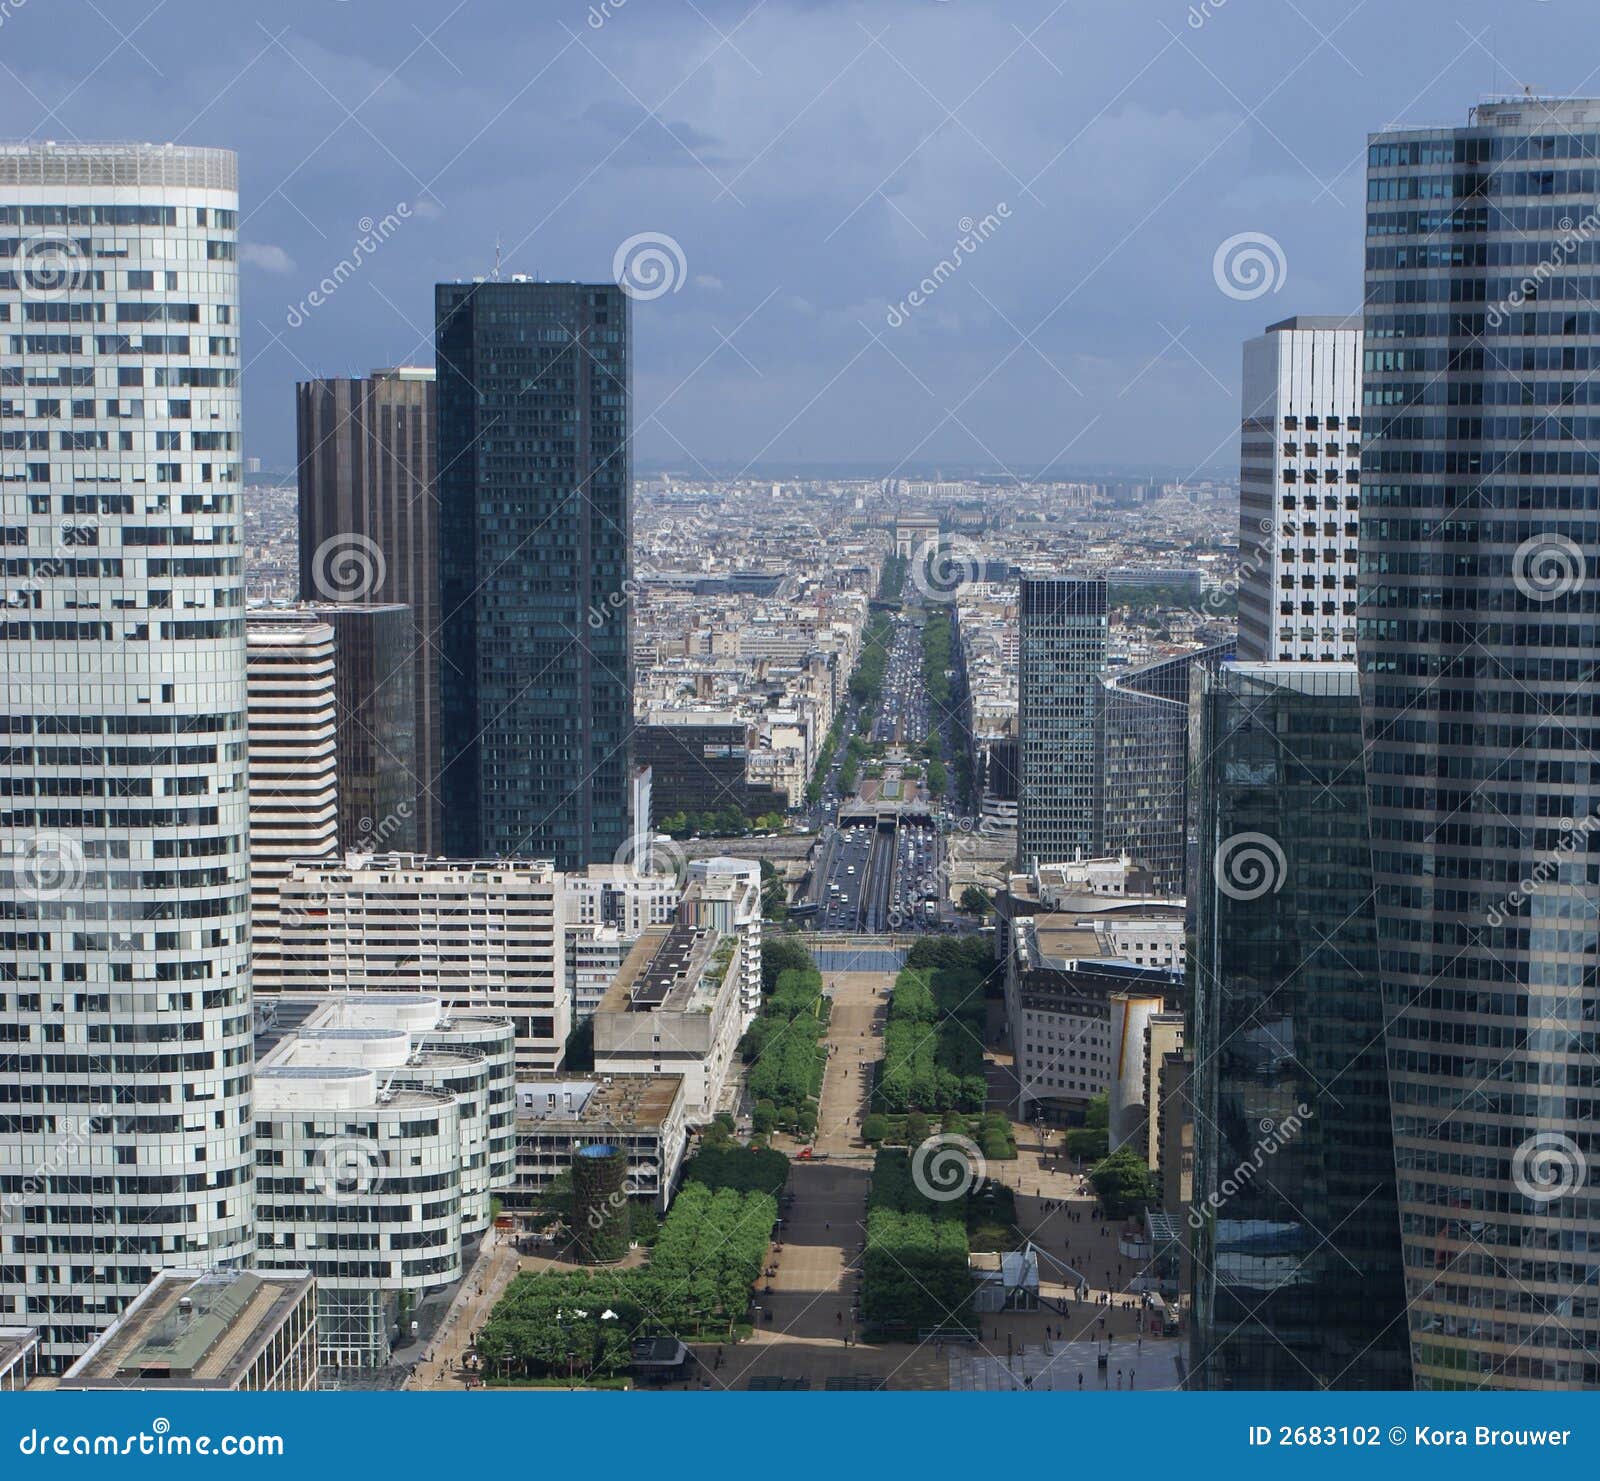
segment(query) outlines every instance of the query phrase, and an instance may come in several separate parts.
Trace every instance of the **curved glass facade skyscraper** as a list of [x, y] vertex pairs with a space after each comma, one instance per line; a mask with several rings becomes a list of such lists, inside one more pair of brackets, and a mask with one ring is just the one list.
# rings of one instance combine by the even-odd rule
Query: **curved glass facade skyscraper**
[[1592, 1388], [1600, 1384], [1600, 1164], [1596, 1163], [1600, 929], [1600, 772], [1595, 715], [1600, 714], [1600, 421], [1592, 414], [1600, 356], [1600, 102], [1525, 99], [1476, 107], [1466, 128], [1384, 131], [1369, 142], [1360, 608], [1358, 631], [1400, 1215], [1416, 1383], [1430, 1387]]
[[232, 152], [165, 145], [0, 145], [0, 522], [6, 557], [0, 805], [0, 1323], [40, 1327], [44, 1365], [57, 1369], [113, 1319], [161, 1266], [243, 1262], [253, 1250], [245, 662], [240, 494], [236, 164]]

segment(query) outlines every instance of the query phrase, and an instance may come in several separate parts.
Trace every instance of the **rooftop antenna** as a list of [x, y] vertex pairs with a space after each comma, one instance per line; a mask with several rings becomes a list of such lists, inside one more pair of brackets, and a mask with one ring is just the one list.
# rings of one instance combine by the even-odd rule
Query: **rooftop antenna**
[[501, 277], [501, 242], [497, 233], [495, 248], [495, 259], [492, 280], [499, 281]]

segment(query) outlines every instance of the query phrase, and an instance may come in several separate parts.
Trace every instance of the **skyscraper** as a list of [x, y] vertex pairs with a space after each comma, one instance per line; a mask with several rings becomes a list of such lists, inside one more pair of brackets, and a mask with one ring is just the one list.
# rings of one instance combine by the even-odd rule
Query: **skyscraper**
[[[363, 379], [316, 379], [297, 385], [300, 597], [307, 602], [401, 603], [409, 607], [410, 635], [405, 647], [414, 715], [405, 728], [413, 738], [415, 837], [388, 845], [438, 854], [442, 849], [438, 785], [439, 755], [438, 512], [434, 478], [436, 387], [433, 368], [403, 366], [376, 370]], [[386, 771], [399, 769], [393, 756], [383, 758]]]
[[1349, 663], [1238, 663], [1204, 674], [1195, 712], [1199, 840], [1186, 1047], [1192, 1056], [1194, 1305], [1190, 1387], [1203, 1389], [1383, 1389], [1409, 1386], [1406, 1319], [1383, 1047], [1384, 1010], [1378, 980], [1357, 672]]
[[1362, 334], [1358, 319], [1299, 316], [1272, 325], [1244, 345], [1240, 497], [1239, 657], [1248, 660], [1353, 660], [1355, 644], [1360, 459]]
[[1103, 846], [1106, 851], [1126, 854], [1151, 870], [1157, 891], [1174, 895], [1185, 894], [1188, 828], [1189, 704], [1191, 675], [1196, 668], [1214, 669], [1233, 652], [1231, 643], [1196, 650], [1132, 669], [1103, 676], [1098, 726], [1103, 818]]
[[247, 621], [249, 732], [250, 866], [253, 984], [257, 992], [281, 986], [280, 884], [296, 860], [334, 857], [337, 853], [339, 820], [335, 683], [335, 634], [328, 624], [252, 610]]
[[426, 787], [418, 785], [425, 772], [417, 761], [414, 684], [421, 676], [415, 664], [413, 613], [400, 603], [310, 603], [304, 610], [310, 619], [330, 625], [335, 635], [335, 689], [338, 723], [340, 847], [345, 850], [407, 851], [417, 847], [421, 824], [430, 804]]
[[236, 160], [230, 150], [139, 144], [26, 143], [0, 146], [0, 227], [10, 256], [0, 280], [0, 417], [4, 417], [0, 504], [11, 579], [0, 657], [7, 685], [0, 773], [0, 917], [0, 1313], [41, 1327], [44, 1364], [57, 1372], [165, 1266], [242, 1263], [254, 1252], [247, 824], [245, 638], [240, 506]]
[[630, 299], [618, 286], [515, 280], [440, 284], [436, 290], [442, 649], [442, 754], [446, 852], [453, 857], [552, 857], [563, 870], [614, 859], [630, 837], [632, 698], [631, 656]]
[[1107, 651], [1107, 584], [1104, 578], [1051, 578], [1023, 576], [1019, 596], [1019, 740], [1021, 789], [1018, 806], [1018, 866], [1096, 856], [1102, 851], [1101, 780], [1098, 738], [1101, 674]]
[[260, 624], [285, 628], [297, 624], [328, 628], [331, 641], [330, 681], [336, 708], [338, 851], [416, 852], [420, 816], [427, 798], [419, 798], [415, 760], [413, 630], [411, 610], [398, 603], [307, 602], [289, 606], [257, 607], [250, 612], [251, 633]]
[[1427, 1387], [1593, 1388], [1600, 1385], [1600, 1099], [1593, 1063], [1600, 880], [1593, 833], [1600, 794], [1591, 720], [1600, 709], [1596, 614], [1600, 423], [1586, 413], [1600, 350], [1593, 226], [1600, 101], [1524, 98], [1476, 106], [1466, 127], [1384, 131], [1369, 139], [1360, 608], [1358, 628], [1399, 1194], [1416, 1381]]

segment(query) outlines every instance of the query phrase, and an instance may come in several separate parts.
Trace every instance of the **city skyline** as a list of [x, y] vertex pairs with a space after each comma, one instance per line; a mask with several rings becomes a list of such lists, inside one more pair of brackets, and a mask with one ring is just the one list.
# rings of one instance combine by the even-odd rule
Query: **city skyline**
[[[7, 581], [0, 669], [0, 1389], [469, 1390], [475, 1387], [1600, 1393], [1600, 841], [1600, 415], [1600, 84], [1556, 97], [1521, 84], [1468, 3], [1394, 19], [1220, 0], [1090, 18], [901, 0], [679, 0], [527, 18], [491, 57], [499, 0], [418, 16], [340, 0], [312, 44], [299, 0], [171, 144], [138, 67], [189, 83], [194, 0], [163, 0], [129, 31], [83, 0], [118, 41], [44, 116], [127, 110], [144, 142], [0, 142], [0, 535]], [[253, 89], [285, 67], [340, 104], [326, 139], [294, 88], [252, 114]], [[1518, 33], [1532, 55], [1568, 54], [1579, 36], [1559, 0]], [[296, 488], [260, 477], [278, 418], [289, 412]], [[47, 34], [29, 0], [0, 0], [0, 34]], [[209, 65], [225, 69], [246, 39], [233, 16], [214, 27]], [[486, 270], [462, 269], [469, 217], [494, 231]], [[295, 295], [275, 326], [250, 295], [274, 281]], [[877, 461], [878, 475], [758, 475]], [[1151, 474], [1104, 474], [1131, 446]], [[906, 87], [939, 115], [922, 137]], [[499, 97], [538, 39], [548, 54]]]
[[[575, 5], [570, 16], [480, 0], [444, 11], [395, 3], [375, 28], [370, 4], [288, 3], [265, 28], [247, 13], [170, 0], [122, 37], [83, 0], [64, 0], [81, 25], [46, 25], [35, 4], [8, 20], [8, 60], [22, 85], [0, 100], [0, 131], [14, 136], [186, 139], [238, 148], [253, 202], [241, 239], [247, 375], [271, 385], [413, 361], [427, 349], [432, 282], [502, 272], [595, 282], [635, 237], [671, 239], [645, 308], [659, 327], [639, 367], [638, 466], [743, 467], [846, 460], [1014, 468], [1152, 460], [1179, 473], [1234, 463], [1234, 344], [1285, 313], [1341, 313], [1359, 301], [1364, 134], [1393, 119], [1456, 120], [1465, 105], [1494, 91], [1580, 92], [1600, 20], [1572, 3], [1525, 6], [1514, 29], [1488, 0], [1429, 1], [1386, 13], [1354, 0], [1313, 16], [1234, 0], [1077, 14], [1038, 0], [1013, 12], [903, 0], [866, 4]], [[246, 449], [272, 467], [291, 464], [294, 407], [276, 394], [249, 398]], [[1272, 238], [1263, 265], [1280, 286], [1212, 274], [1216, 250], [1243, 232]], [[930, 295], [918, 290], [965, 233], [976, 245]], [[124, 88], [74, 86], [93, 64], [111, 56]], [[555, 145], [532, 153], [507, 146], [530, 122]]]

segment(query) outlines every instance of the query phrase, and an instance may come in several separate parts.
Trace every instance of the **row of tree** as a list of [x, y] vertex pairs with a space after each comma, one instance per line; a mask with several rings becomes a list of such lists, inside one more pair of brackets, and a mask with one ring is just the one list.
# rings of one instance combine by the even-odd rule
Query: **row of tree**
[[884, 1036], [884, 1057], [879, 1065], [873, 1109], [886, 1112], [982, 1111], [987, 1093], [982, 1050], [984, 1024], [983, 975], [973, 968], [955, 966], [924, 968], [907, 965], [895, 979]]
[[704, 837], [724, 837], [745, 836], [754, 829], [766, 831], [778, 831], [784, 828], [787, 820], [783, 814], [775, 812], [764, 813], [752, 819], [738, 806], [726, 805], [715, 809], [694, 812], [680, 811], [662, 817], [657, 825], [660, 831], [676, 839], [698, 835]]
[[860, 655], [849, 684], [849, 692], [852, 699], [869, 710], [875, 707], [880, 697], [887, 670], [889, 651], [892, 644], [892, 619], [885, 612], [877, 612], [870, 617], [863, 636]]
[[826, 1059], [826, 1047], [822, 1039], [827, 1019], [827, 1001], [822, 991], [822, 978], [807, 953], [805, 966], [782, 969], [764, 995], [761, 1011], [741, 1040], [740, 1053], [747, 1066], [746, 1088], [757, 1104], [757, 1131], [763, 1133], [780, 1127], [806, 1136], [814, 1130]]
[[918, 1110], [901, 1117], [873, 1111], [862, 1122], [862, 1139], [873, 1145], [905, 1146], [914, 1149], [928, 1139], [936, 1129], [948, 1135], [964, 1137], [976, 1143], [986, 1161], [1014, 1160], [1018, 1154], [1009, 1118], [1002, 1112], [986, 1112], [979, 1116], [969, 1116], [957, 1111], [946, 1111], [935, 1126], [933, 1119]]
[[495, 1307], [478, 1337], [477, 1349], [492, 1373], [523, 1378], [614, 1376], [628, 1367], [632, 1341], [639, 1336], [667, 1334], [683, 1339], [710, 1337], [731, 1339], [738, 1324], [747, 1320], [751, 1295], [762, 1268], [777, 1215], [777, 1200], [766, 1191], [714, 1190], [696, 1181], [683, 1186], [662, 1226], [648, 1266], [587, 1272], [525, 1272], [517, 1277]]
[[934, 1329], [970, 1329], [973, 1288], [969, 1271], [965, 1197], [939, 1202], [925, 1196], [916, 1186], [908, 1152], [882, 1149], [876, 1156], [869, 1192], [862, 1309], [863, 1324], [869, 1336], [882, 1339], [909, 1338]]

